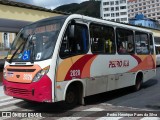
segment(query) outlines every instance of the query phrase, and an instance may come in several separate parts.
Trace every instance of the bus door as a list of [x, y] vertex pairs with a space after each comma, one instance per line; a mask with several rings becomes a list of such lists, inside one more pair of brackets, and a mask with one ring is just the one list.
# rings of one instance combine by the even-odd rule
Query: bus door
[[61, 44], [60, 51], [59, 55], [60, 57], [57, 70], [57, 77], [56, 81], [59, 82], [66, 81], [74, 79], [82, 79], [82, 71], [86, 63], [87, 58], [88, 59], [86, 54], [88, 51], [88, 42], [89, 44], [88, 35], [88, 28], [85, 24], [81, 23], [73, 23], [71, 22], [68, 26], [62, 38], [62, 42]]

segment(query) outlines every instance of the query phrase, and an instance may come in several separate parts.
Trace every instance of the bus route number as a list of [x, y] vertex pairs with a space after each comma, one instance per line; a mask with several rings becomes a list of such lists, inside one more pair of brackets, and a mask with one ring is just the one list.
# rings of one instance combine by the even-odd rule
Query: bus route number
[[26, 80], [32, 80], [32, 74], [24, 74], [23, 79]]
[[80, 76], [80, 70], [72, 70], [71, 69], [70, 74], [71, 77], [75, 77]]

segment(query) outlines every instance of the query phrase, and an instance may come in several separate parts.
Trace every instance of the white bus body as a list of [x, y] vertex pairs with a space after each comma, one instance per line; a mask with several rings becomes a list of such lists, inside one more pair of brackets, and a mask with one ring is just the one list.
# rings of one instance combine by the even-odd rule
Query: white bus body
[[[14, 47], [12, 47], [6, 60], [4, 70], [4, 76], [3, 80], [5, 92], [8, 95], [19, 98], [24, 99], [42, 102], [53, 102], [64, 101], [70, 105], [74, 105], [78, 102], [83, 103], [83, 98], [87, 96], [130, 86], [135, 86], [136, 90], [139, 90], [141, 83], [145, 82], [154, 76], [156, 72], [155, 54], [153, 45], [154, 43], [151, 31], [128, 25], [113, 22], [80, 15], [75, 14], [62, 17], [51, 18], [34, 23], [30, 26], [25, 27], [15, 40], [22, 38], [25, 33], [27, 37], [23, 40], [27, 43], [22, 42], [22, 46], [24, 46], [24, 50], [18, 43], [13, 43], [13, 46], [18, 44], [19, 47], [15, 53]], [[42, 47], [46, 44], [39, 45], [41, 37], [45, 38], [49, 33], [51, 36], [58, 35], [52, 39], [54, 48], [53, 47], [51, 52], [48, 46], [47, 49], [47, 53]], [[128, 47], [128, 43], [132, 43], [133, 50], [131, 53], [127, 52]], [[122, 44], [124, 48], [122, 53], [119, 51]], [[56, 22], [51, 23], [50, 27], [48, 21], [56, 21]], [[35, 41], [38, 41], [38, 45], [33, 46]], [[43, 46], [38, 49], [36, 47], [38, 46]], [[57, 23], [61, 20], [62, 24]], [[143, 51], [142, 48], [148, 50]], [[25, 47], [25, 45], [30, 47], [32, 48]], [[46, 55], [51, 53], [53, 55]]]

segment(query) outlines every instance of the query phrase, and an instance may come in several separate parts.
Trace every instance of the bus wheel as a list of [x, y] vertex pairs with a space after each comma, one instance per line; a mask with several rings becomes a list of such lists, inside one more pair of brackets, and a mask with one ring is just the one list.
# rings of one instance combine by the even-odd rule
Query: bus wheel
[[141, 88], [142, 81], [142, 77], [138, 76], [137, 75], [136, 82], [134, 87], [134, 91], [139, 91]]
[[74, 91], [77, 90], [72, 87], [68, 89], [66, 93], [65, 102], [66, 103], [64, 103], [66, 108], [72, 108], [76, 106], [78, 102], [78, 92]]

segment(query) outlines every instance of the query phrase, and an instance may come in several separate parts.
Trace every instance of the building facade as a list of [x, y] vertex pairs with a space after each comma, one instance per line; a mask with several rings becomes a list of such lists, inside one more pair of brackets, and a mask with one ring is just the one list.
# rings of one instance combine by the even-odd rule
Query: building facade
[[1, 32], [0, 33], [0, 59], [4, 59], [5, 56], [6, 58], [7, 52], [9, 50], [12, 43], [16, 35], [15, 33]]
[[123, 22], [128, 23], [128, 13], [127, 0], [101, 0], [101, 8], [100, 6], [101, 11], [100, 9], [101, 17], [103, 19], [110, 20], [119, 22]]
[[160, 0], [128, 0], [128, 17], [131, 18], [135, 18], [133, 17], [137, 14], [143, 14], [148, 18], [155, 19], [153, 20], [158, 20], [160, 23]]
[[137, 14], [134, 18], [130, 19], [129, 18], [129, 23], [135, 25], [147, 27], [155, 29], [159, 29], [159, 25], [157, 20], [152, 19], [148, 18], [142, 14]]

